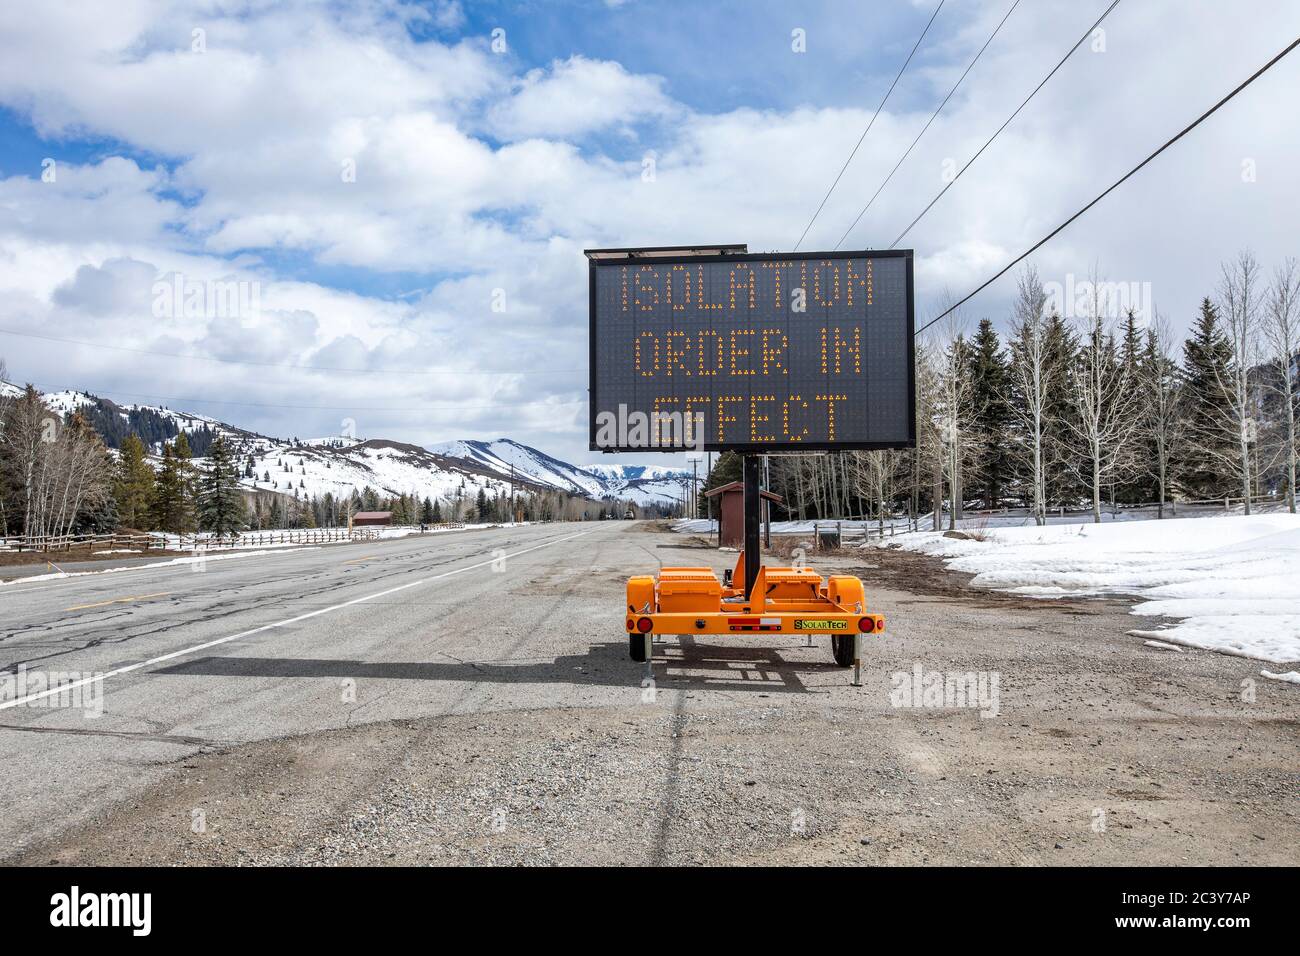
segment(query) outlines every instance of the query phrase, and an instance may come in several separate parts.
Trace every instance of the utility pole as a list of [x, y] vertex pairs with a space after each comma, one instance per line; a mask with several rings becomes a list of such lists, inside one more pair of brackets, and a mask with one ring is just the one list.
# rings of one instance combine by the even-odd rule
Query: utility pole
[[[770, 528], [771, 522], [770, 517], [771, 501], [761, 501], [761, 507], [765, 509], [764, 534], [764, 546], [770, 549], [771, 545]], [[769, 462], [770, 456], [763, 454], [763, 483], [762, 487], [764, 491], [770, 491], [770, 473]]]
[[698, 458], [692, 458], [692, 468], [693, 472], [691, 490], [692, 488], [691, 501], [691, 518], [698, 516], [698, 465], [699, 461]]

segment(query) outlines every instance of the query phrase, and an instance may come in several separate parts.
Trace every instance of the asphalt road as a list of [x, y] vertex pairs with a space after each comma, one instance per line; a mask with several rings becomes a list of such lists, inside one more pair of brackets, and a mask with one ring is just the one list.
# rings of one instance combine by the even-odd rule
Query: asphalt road
[[[523, 527], [333, 546], [161, 568], [12, 584], [0, 588], [0, 669], [102, 675], [103, 696], [52, 709], [35, 700], [0, 709], [0, 859], [15, 862], [291, 863], [408, 862], [1297, 863], [1298, 689], [1258, 678], [1259, 663], [1210, 653], [1157, 651], [1125, 633], [1132, 623], [1121, 601], [1041, 602], [976, 592], [919, 557], [889, 553], [814, 562], [864, 575], [871, 605], [889, 615], [889, 631], [873, 643], [865, 687], [852, 687], [825, 647], [793, 638], [706, 639], [658, 644], [654, 686], [627, 657], [621, 596], [626, 575], [670, 564], [728, 565], [735, 556], [632, 521]], [[890, 699], [891, 677], [918, 668], [999, 676], [998, 712], [900, 705]]]
[[[12, 770], [0, 799], [0, 846], [20, 848], [132, 792], [158, 768], [203, 748], [346, 726], [351, 723], [491, 707], [503, 680], [527, 679], [527, 649], [546, 628], [563, 619], [576, 632], [592, 638], [611, 615], [564, 607], [565, 582], [579, 575], [614, 572], [623, 526], [562, 524], [466, 532], [210, 560], [199, 571], [189, 564], [7, 585], [0, 592], [0, 670], [104, 676], [101, 715], [90, 683], [81, 689], [80, 707], [50, 707], [51, 698], [17, 706], [0, 703], [0, 764]], [[474, 667], [501, 670], [498, 680]]]

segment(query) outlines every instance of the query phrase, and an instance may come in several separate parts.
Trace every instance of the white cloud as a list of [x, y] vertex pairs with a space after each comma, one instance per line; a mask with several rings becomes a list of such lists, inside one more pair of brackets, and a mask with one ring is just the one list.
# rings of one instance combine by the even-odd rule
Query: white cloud
[[[0, 337], [12, 374], [50, 384], [278, 404], [395, 408], [355, 414], [362, 431], [420, 442], [504, 433], [573, 459], [585, 457], [585, 246], [747, 241], [754, 250], [790, 248], [870, 117], [876, 91], [863, 90], [860, 105], [710, 112], [673, 101], [663, 79], [579, 54], [512, 79], [510, 58], [491, 55], [484, 39], [414, 43], [403, 26], [404, 8], [369, 3], [347, 13], [319, 4], [226, 6], [125, 2], [108, 19], [73, 5], [29, 5], [0, 39], [0, 102], [26, 116], [55, 143], [56, 182], [0, 162], [0, 307], [8, 326], [138, 348], [212, 353], [245, 361], [392, 369], [428, 367], [428, 375], [335, 375], [154, 358]], [[1120, 5], [1109, 24], [1107, 53], [1080, 51], [906, 240], [918, 250], [918, 303], [923, 312], [945, 292], [967, 292], [1261, 64], [1300, 26], [1300, 10], [1269, 3], [1247, 18], [1207, 2], [1191, 5], [1179, 32], [1163, 31], [1160, 10]], [[1046, 279], [1099, 264], [1110, 279], [1151, 281], [1158, 303], [1181, 323], [1212, 285], [1217, 262], [1248, 243], [1266, 264], [1293, 253], [1300, 127], [1281, 121], [1300, 72], [1300, 58], [1285, 63], [1035, 256]], [[943, 160], [966, 161], [1096, 15], [1062, 2], [1020, 8], [850, 239], [849, 247], [885, 246], [940, 188]], [[905, 84], [878, 120], [804, 247], [830, 247], [889, 170], [1002, 12], [977, 10]], [[147, 313], [149, 285], [171, 273], [261, 282], [262, 312], [256, 321], [153, 320]], [[228, 417], [280, 435], [334, 429], [341, 413], [231, 407]], [[165, 157], [165, 166], [112, 157], [80, 165], [58, 159], [58, 144], [87, 132]], [[1003, 308], [998, 286], [967, 307], [971, 318]], [[386, 290], [403, 275], [403, 298], [328, 288], [323, 282]], [[207, 53], [189, 53], [192, 28], [207, 29]], [[396, 411], [459, 401], [463, 413]], [[656, 177], [642, 180], [641, 152], [654, 150]], [[1256, 161], [1257, 182], [1241, 181], [1242, 159]], [[345, 159], [355, 163], [355, 183], [340, 176]], [[482, 409], [477, 406], [534, 401], [531, 407]], [[508, 308], [491, 309], [498, 288]]]
[[680, 110], [664, 92], [664, 81], [660, 77], [631, 74], [616, 62], [587, 59], [579, 54], [553, 62], [548, 69], [533, 69], [518, 80], [509, 98], [497, 103], [489, 113], [491, 129], [503, 138], [552, 137], [569, 138], [612, 127], [629, 127], [648, 119], [669, 117]]
[[467, 19], [462, 6], [459, 0], [437, 0], [430, 14], [435, 25], [442, 30], [454, 30], [463, 26]]

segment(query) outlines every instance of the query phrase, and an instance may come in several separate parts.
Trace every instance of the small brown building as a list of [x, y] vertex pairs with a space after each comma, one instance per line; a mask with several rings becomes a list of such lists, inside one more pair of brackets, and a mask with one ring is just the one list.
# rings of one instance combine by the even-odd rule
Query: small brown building
[[[744, 527], [743, 482], [736, 481], [715, 488], [704, 493], [706, 498], [720, 497], [720, 509], [719, 546], [740, 548], [744, 547]], [[760, 492], [764, 521], [770, 523], [770, 502], [782, 503], [783, 499], [778, 495], [764, 490]]]
[[392, 524], [392, 513], [388, 511], [358, 511], [352, 518], [352, 526], [387, 526]]

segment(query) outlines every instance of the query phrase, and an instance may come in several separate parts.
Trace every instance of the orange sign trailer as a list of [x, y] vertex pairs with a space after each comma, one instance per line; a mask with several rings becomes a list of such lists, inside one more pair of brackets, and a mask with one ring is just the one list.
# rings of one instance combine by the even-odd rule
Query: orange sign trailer
[[[786, 441], [773, 434], [756, 443], [752, 421], [749, 441], [723, 440], [721, 425], [703, 447], [740, 453], [743, 464], [743, 552], [730, 576], [721, 581], [710, 567], [672, 567], [628, 579], [624, 616], [630, 656], [650, 671], [655, 637], [674, 635], [828, 635], [836, 664], [854, 668], [854, 684], [859, 686], [865, 638], [885, 632], [885, 617], [868, 609], [861, 579], [841, 574], [824, 579], [809, 567], [762, 567], [760, 554], [761, 456], [785, 449], [800, 453], [861, 448], [913, 447], [915, 440], [914, 314], [911, 251], [750, 255], [742, 245], [589, 250], [590, 300], [591, 448], [605, 452], [686, 449], [622, 437], [603, 437], [598, 420], [631, 409], [638, 415], [661, 402], [635, 384], [661, 371], [658, 344], [643, 356], [642, 336], [657, 344], [656, 328], [671, 344], [692, 310], [709, 316], [726, 309], [770, 315], [773, 324], [787, 316], [782, 281], [790, 294], [822, 291], [821, 307], [834, 306], [842, 293], [848, 331], [821, 329], [821, 351], [784, 352], [783, 374], [800, 362], [808, 375], [819, 355], [823, 374], [844, 375], [845, 388], [828, 390], [824, 432]], [[882, 373], [867, 377], [858, 342], [872, 342]], [[772, 294], [758, 295], [755, 269], [765, 263], [773, 268], [764, 274]], [[730, 280], [707, 280], [705, 269], [730, 269]], [[701, 361], [701, 392], [716, 380]], [[607, 330], [597, 319], [601, 310], [612, 310]], [[863, 330], [869, 308], [876, 338]], [[874, 402], [882, 416], [870, 417], [861, 412]], [[752, 352], [733, 346], [733, 363]], [[669, 346], [669, 370], [679, 357]], [[780, 340], [782, 350], [792, 342], [779, 330]], [[668, 403], [690, 401], [674, 392]], [[680, 272], [681, 290], [670, 285]], [[597, 337], [610, 334], [618, 346]]]
[[721, 582], [711, 567], [664, 567], [657, 576], [634, 576], [627, 581], [625, 627], [628, 634], [630, 658], [650, 666], [656, 636], [699, 634], [733, 635], [829, 635], [833, 659], [841, 667], [854, 667], [854, 684], [860, 686], [864, 636], [884, 634], [885, 616], [868, 610], [863, 584], [857, 576], [837, 575], [824, 579], [810, 567], [763, 567], [759, 554], [759, 455], [744, 455], [743, 460], [745, 495], [745, 547], [730, 575]]

